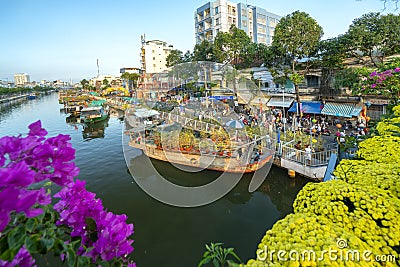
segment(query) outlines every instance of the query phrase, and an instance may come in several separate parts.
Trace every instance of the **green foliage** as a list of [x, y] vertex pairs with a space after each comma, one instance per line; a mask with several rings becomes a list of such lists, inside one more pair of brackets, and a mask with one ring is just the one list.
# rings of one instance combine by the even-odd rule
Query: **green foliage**
[[352, 90], [356, 90], [359, 86], [358, 86], [361, 80], [361, 71], [364, 75], [371, 72], [364, 68], [362, 69], [349, 68], [345, 68], [341, 70], [340, 70], [335, 73], [335, 77], [334, 88], [337, 89], [344, 88], [348, 88]]
[[66, 256], [64, 261], [70, 266], [94, 266], [89, 257], [77, 255], [76, 252], [82, 244], [80, 239], [73, 238], [68, 234], [70, 231], [66, 226], [56, 226], [56, 222], [58, 219], [58, 213], [54, 211], [51, 205], [43, 206], [44, 213], [34, 218], [28, 218], [20, 213], [15, 216], [13, 227], [7, 228], [5, 232], [3, 232], [0, 238], [0, 259], [7, 261], [11, 261], [22, 246], [24, 245], [31, 255], [38, 254], [44, 255], [52, 252], [56, 257], [62, 254]]
[[216, 54], [214, 50], [214, 44], [206, 40], [203, 40], [200, 44], [196, 44], [193, 50], [193, 55], [192, 60], [195, 61], [203, 61], [220, 62], [218, 61], [217, 61]]
[[140, 77], [140, 74], [136, 73], [134, 73], [124, 72], [121, 76], [121, 78], [127, 80], [129, 83], [129, 88], [136, 87], [137, 82]]
[[231, 256], [240, 262], [241, 261], [240, 259], [235, 252], [233, 248], [226, 248], [222, 247], [223, 243], [212, 243], [209, 245], [205, 244], [206, 250], [206, 252], [204, 252], [203, 257], [199, 264], [198, 263], [198, 267], [202, 266], [210, 262], [216, 267], [223, 267], [228, 265], [226, 264], [230, 264], [227, 266], [232, 266], [230, 262], [227, 257]]
[[9, 96], [22, 94], [40, 92], [45, 92], [50, 90], [54, 90], [54, 88], [50, 87], [44, 87], [36, 86], [32, 88], [25, 87], [9, 88], [4, 88], [0, 87], [0, 95], [9, 95]]
[[396, 54], [400, 51], [400, 26], [399, 28], [400, 20], [400, 15], [389, 14], [385, 15], [378, 13], [371, 12], [360, 17], [354, 20], [345, 36], [347, 42], [346, 42], [350, 56], [356, 58], [365, 64], [371, 63], [376, 67], [383, 63], [384, 59], [388, 56]]
[[[276, 48], [275, 52], [282, 57], [286, 57], [295, 65], [300, 60], [304, 58], [310, 58], [317, 50], [319, 42], [323, 34], [323, 31], [316, 21], [304, 12], [296, 11], [282, 18], [277, 25], [274, 32], [274, 36], [272, 45]], [[292, 71], [294, 71], [294, 67], [293, 65]]]
[[167, 67], [171, 67], [181, 63], [183, 62], [183, 55], [182, 51], [175, 49], [173, 51], [172, 49], [166, 58], [166, 65]]
[[304, 76], [297, 73], [294, 73], [290, 75], [289, 78], [293, 83], [293, 84], [297, 85], [303, 82], [304, 80]]
[[246, 52], [248, 48], [251, 43], [250, 37], [246, 33], [246, 32], [232, 25], [229, 32], [219, 32], [216, 37], [214, 41], [214, 51], [218, 62], [228, 62], [234, 65], [238, 65], [239, 63], [243, 62], [246, 56]]
[[346, 46], [342, 36], [338, 37], [320, 41], [319, 46], [319, 54], [320, 60], [319, 65], [324, 68], [333, 69], [343, 69], [343, 63], [346, 57]]

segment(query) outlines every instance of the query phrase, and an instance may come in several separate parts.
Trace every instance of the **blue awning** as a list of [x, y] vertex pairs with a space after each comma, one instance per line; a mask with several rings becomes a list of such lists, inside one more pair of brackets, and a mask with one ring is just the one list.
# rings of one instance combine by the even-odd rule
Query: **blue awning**
[[[302, 113], [311, 114], [321, 114], [321, 111], [323, 106], [320, 102], [312, 101], [308, 102], [304, 101], [302, 102], [301, 103], [301, 109]], [[288, 112], [297, 112], [297, 102], [294, 102], [290, 109], [289, 108]]]
[[350, 118], [354, 116], [358, 116], [361, 110], [361, 109], [357, 103], [345, 103], [327, 102], [324, 106], [321, 112], [322, 114], [335, 116], [342, 117], [346, 117]]

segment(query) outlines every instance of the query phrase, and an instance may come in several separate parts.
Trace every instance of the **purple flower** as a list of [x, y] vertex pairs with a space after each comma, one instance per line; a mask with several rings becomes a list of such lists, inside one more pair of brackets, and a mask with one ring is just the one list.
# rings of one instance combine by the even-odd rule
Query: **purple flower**
[[37, 266], [33, 264], [35, 264], [35, 260], [33, 258], [24, 246], [22, 246], [11, 262], [0, 260], [0, 266], [5, 267], [12, 267], [16, 266], [21, 267], [26, 267]]
[[[100, 258], [107, 261], [111, 260], [115, 258], [125, 257], [133, 251], [132, 243], [134, 242], [128, 238], [133, 234], [133, 224], [126, 224], [127, 215], [116, 215], [110, 212], [106, 212], [102, 204], [101, 200], [95, 198], [95, 194], [85, 190], [85, 182], [77, 180], [73, 185], [66, 187], [54, 196], [62, 199], [54, 205], [54, 209], [60, 213], [60, 218], [57, 224], [59, 225], [63, 224], [72, 228], [71, 236], [81, 236], [83, 244], [87, 247], [93, 247], [87, 255], [94, 259]], [[94, 226], [87, 225], [87, 218], [95, 222], [95, 229], [90, 229]], [[91, 238], [92, 230], [96, 232], [96, 238]]]
[[372, 83], [371, 88], [375, 88], [377, 85], [378, 84], [373, 84]]
[[29, 128], [30, 130], [28, 134], [30, 136], [35, 136], [42, 137], [46, 136], [48, 132], [44, 129], [43, 129], [41, 125], [41, 121], [39, 120], [29, 125]]
[[391, 76], [392, 74], [392, 70], [388, 69], [389, 70], [384, 70], [386, 71], [382, 72], [382, 75], [386, 75]]
[[[45, 188], [33, 189], [32, 185], [46, 180], [50, 180], [64, 188], [53, 196], [61, 199], [54, 206], [54, 210], [59, 211], [59, 219], [55, 224], [70, 227], [72, 237], [81, 237], [82, 245], [78, 250], [78, 254], [92, 257], [94, 261], [99, 259], [108, 261], [117, 258], [123, 258], [127, 264], [126, 256], [134, 250], [131, 245], [134, 241], [128, 238], [133, 234], [133, 224], [126, 224], [126, 215], [116, 215], [104, 209], [101, 200], [97, 199], [94, 193], [86, 191], [84, 181], [74, 181], [74, 177], [78, 175], [79, 171], [74, 162], [75, 152], [70, 142], [70, 137], [66, 135], [60, 135], [46, 139], [47, 131], [41, 127], [41, 121], [30, 124], [28, 136], [6, 137], [0, 138], [0, 232], [4, 230], [12, 219], [12, 214], [22, 212], [28, 217], [34, 217], [44, 212], [39, 206], [51, 204], [51, 196], [47, 194]], [[30, 266], [35, 263], [28, 251], [23, 246], [11, 262], [0, 261], [0, 266]], [[133, 262], [127, 266], [136, 266]]]
[[373, 72], [368, 76], [373, 77], [377, 75], [377, 72], [375, 71]]
[[34, 180], [35, 173], [34, 171], [29, 169], [29, 167], [26, 163], [22, 161], [23, 162], [18, 162], [12, 165], [12, 167], [4, 168], [0, 169], [0, 188], [5, 187], [26, 187], [30, 185]]

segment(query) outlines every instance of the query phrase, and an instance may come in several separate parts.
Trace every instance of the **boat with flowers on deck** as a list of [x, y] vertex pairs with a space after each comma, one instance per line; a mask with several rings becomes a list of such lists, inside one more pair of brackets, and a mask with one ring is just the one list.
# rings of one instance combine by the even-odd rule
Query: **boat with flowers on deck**
[[92, 106], [90, 107], [86, 107], [81, 110], [80, 117], [81, 121], [82, 121], [85, 123], [89, 123], [89, 124], [98, 122], [106, 120], [109, 116], [108, 112], [106, 112], [102, 106]]
[[224, 127], [218, 124], [202, 121], [176, 114], [141, 108], [127, 113], [126, 117], [127, 130], [124, 132], [130, 136], [129, 146], [139, 149], [150, 158], [196, 168], [207, 169], [224, 172], [243, 173], [253, 172], [263, 167], [268, 163], [272, 164], [275, 151], [275, 147], [274, 140], [267, 134], [256, 136], [251, 136], [242, 129], [232, 129], [228, 126]]

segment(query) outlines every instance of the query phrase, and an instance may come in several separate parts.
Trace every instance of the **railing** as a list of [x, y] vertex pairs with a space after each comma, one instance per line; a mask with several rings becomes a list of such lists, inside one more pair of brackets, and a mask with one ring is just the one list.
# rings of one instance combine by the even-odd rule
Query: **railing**
[[315, 167], [328, 165], [329, 160], [332, 154], [337, 154], [337, 149], [335, 148], [327, 149], [323, 151], [317, 152], [308, 152], [301, 150], [300, 150], [283, 145], [281, 146], [282, 150], [281, 157], [284, 159], [296, 162], [306, 166]]

